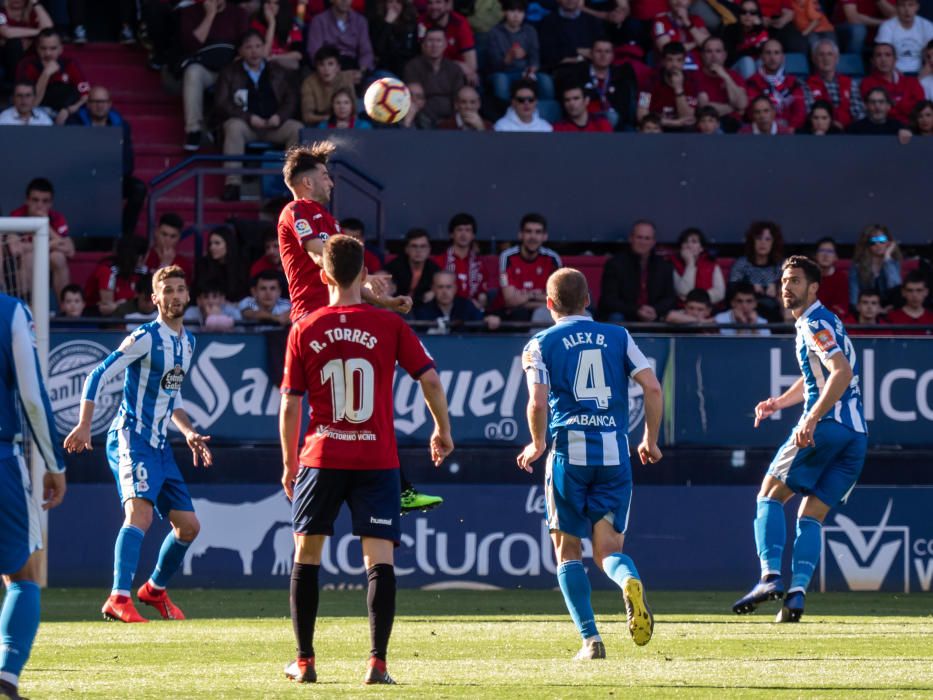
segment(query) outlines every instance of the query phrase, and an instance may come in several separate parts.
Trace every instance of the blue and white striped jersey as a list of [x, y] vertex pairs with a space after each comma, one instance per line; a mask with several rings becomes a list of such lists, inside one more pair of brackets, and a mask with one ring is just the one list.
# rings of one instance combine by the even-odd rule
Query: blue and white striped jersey
[[20, 405], [30, 430], [49, 471], [62, 472], [65, 468], [62, 445], [56, 430], [49, 398], [41, 376], [39, 362], [36, 350], [33, 320], [28, 308], [20, 300], [0, 293], [0, 459], [23, 454], [23, 427], [20, 420]]
[[828, 374], [827, 360], [836, 353], [843, 352], [853, 371], [853, 376], [844, 394], [822, 420], [834, 420], [857, 432], [867, 433], [867, 425], [864, 417], [856, 363], [856, 353], [840, 319], [817, 300], [796, 320], [796, 354], [804, 380], [805, 405], [804, 415], [810, 410], [818, 399]]
[[524, 348], [522, 362], [530, 392], [535, 384], [549, 385], [549, 440], [555, 453], [565, 458], [571, 465], [612, 466], [629, 464], [628, 428], [629, 402], [629, 377], [651, 366], [627, 331], [621, 326], [598, 323], [586, 316], [569, 316], [560, 319], [554, 326], [535, 335]]
[[111, 430], [126, 428], [139, 435], [153, 447], [164, 447], [169, 420], [174, 410], [183, 407], [181, 387], [190, 365], [195, 345], [194, 336], [183, 328], [178, 334], [171, 330], [160, 318], [141, 326], [125, 339], [116, 351], [110, 354], [87, 378], [82, 396], [84, 400], [96, 401], [101, 386], [111, 381], [125, 369], [123, 397], [120, 408], [111, 426]]

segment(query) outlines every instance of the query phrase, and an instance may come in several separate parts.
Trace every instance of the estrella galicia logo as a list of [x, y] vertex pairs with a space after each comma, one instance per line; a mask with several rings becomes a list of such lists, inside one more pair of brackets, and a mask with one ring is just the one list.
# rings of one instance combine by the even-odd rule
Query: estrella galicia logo
[[173, 369], [169, 370], [163, 377], [161, 381], [161, 386], [163, 390], [172, 393], [180, 390], [185, 377], [185, 373], [181, 366], [176, 364]]
[[[889, 525], [893, 504], [893, 498], [889, 500], [878, 525], [861, 526], [849, 517], [840, 513], [833, 518], [834, 525], [823, 527], [822, 533], [823, 543], [820, 568], [821, 578], [820, 591], [826, 591], [828, 582], [831, 590], [838, 587], [835, 583], [840, 573], [848, 591], [879, 591], [885, 586], [890, 589], [903, 587], [905, 594], [910, 590], [909, 554], [910, 533], [908, 526]], [[832, 558], [828, 560], [827, 554], [832, 554]]]
[[[66, 434], [77, 424], [83, 386], [88, 374], [110, 354], [110, 350], [95, 342], [84, 340], [75, 340], [56, 345], [50, 352], [48, 367], [49, 372], [48, 391], [57, 430], [62, 434]], [[122, 396], [123, 376], [123, 371], [100, 388], [92, 422], [92, 434], [98, 434], [107, 430], [119, 407]]]

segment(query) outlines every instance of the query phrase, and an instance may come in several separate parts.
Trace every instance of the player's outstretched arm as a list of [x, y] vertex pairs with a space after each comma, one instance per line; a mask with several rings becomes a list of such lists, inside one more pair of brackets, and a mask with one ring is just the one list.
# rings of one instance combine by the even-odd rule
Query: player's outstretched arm
[[661, 386], [652, 369], [649, 367], [636, 373], [632, 378], [643, 388], [645, 405], [645, 428], [643, 438], [637, 449], [640, 460], [643, 464], [659, 462], [663, 455], [658, 446], [659, 429], [663, 411], [663, 396]]
[[193, 464], [196, 467], [202, 465], [206, 468], [212, 466], [212, 454], [207, 443], [211, 440], [210, 436], [202, 435], [197, 432], [191, 422], [189, 417], [184, 409], [179, 407], [174, 409], [172, 415], [172, 421], [184, 436], [187, 444], [191, 450], [192, 454]]
[[432, 368], [420, 376], [419, 381], [427, 406], [434, 420], [435, 427], [430, 440], [431, 459], [438, 467], [454, 449], [448, 412], [448, 408], [445, 391], [436, 370]]
[[517, 463], [520, 468], [530, 473], [533, 469], [533, 463], [539, 459], [546, 449], [546, 434], [547, 426], [549, 385], [537, 383], [530, 386], [529, 399], [526, 408], [526, 416], [532, 440], [517, 457]]
[[769, 417], [774, 413], [785, 408], [787, 408], [803, 401], [804, 397], [804, 384], [803, 377], [799, 377], [784, 393], [777, 397], [771, 397], [758, 403], [755, 408], [755, 420], [754, 427], [756, 428], [760, 425], [761, 421]]
[[289, 500], [293, 499], [294, 482], [298, 472], [298, 446], [300, 430], [302, 395], [283, 393], [281, 400], [279, 418], [279, 432], [283, 466], [282, 485]]
[[830, 367], [830, 373], [822, 388], [819, 398], [795, 430], [795, 444], [801, 448], [814, 445], [813, 435], [816, 427], [821, 418], [836, 404], [848, 388], [853, 376], [853, 369], [842, 351], [834, 354], [824, 361]]
[[361, 297], [364, 302], [402, 314], [406, 314], [410, 312], [413, 305], [411, 297], [402, 295], [396, 296], [387, 296], [388, 289], [383, 280], [377, 277], [368, 277], [361, 289]]

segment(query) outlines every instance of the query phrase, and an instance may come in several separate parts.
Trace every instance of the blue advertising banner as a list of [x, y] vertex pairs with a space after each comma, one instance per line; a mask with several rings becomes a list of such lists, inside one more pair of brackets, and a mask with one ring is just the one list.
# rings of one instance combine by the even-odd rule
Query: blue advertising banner
[[[402, 517], [403, 537], [396, 554], [396, 571], [402, 587], [555, 588], [555, 559], [544, 519], [545, 500], [540, 474], [529, 478], [529, 485], [471, 485], [431, 487], [447, 501], [435, 512]], [[748, 487], [683, 487], [643, 486], [635, 489], [625, 550], [634, 558], [649, 589], [741, 590], [757, 580], [759, 570], [752, 531], [756, 489]], [[827, 517], [820, 572], [812, 587], [824, 590], [930, 591], [933, 574], [933, 522], [929, 517], [930, 488], [865, 488], [857, 488], [848, 505]], [[269, 486], [193, 486], [191, 495], [203, 528], [172, 585], [190, 587], [269, 587], [286, 589], [293, 556], [290, 508], [280, 488]], [[64, 504], [50, 513], [49, 566], [51, 586], [110, 586], [114, 540], [123, 519], [114, 486], [77, 484], [70, 488]], [[345, 508], [323, 553], [321, 583], [334, 587], [361, 586], [365, 580], [359, 544], [350, 532], [349, 518]], [[140, 582], [152, 569], [167, 525], [157, 521], [145, 540], [138, 575]], [[584, 555], [593, 587], [610, 589], [611, 585], [592, 563], [589, 542], [584, 543]], [[788, 526], [792, 528], [794, 505], [788, 507]]]
[[[663, 380], [667, 396], [664, 444], [769, 447], [781, 444], [799, 417], [800, 408], [781, 411], [753, 430], [753, 408], [759, 400], [782, 393], [799, 375], [791, 338], [719, 337], [721, 336], [675, 337], [645, 336], [636, 340]], [[529, 439], [523, 411], [528, 396], [519, 358], [526, 336], [427, 336], [423, 340], [435, 359], [446, 390], [457, 444], [519, 446]], [[196, 355], [183, 389], [185, 405], [196, 426], [218, 441], [276, 442], [279, 393], [270, 376], [266, 338], [260, 334], [202, 334], [198, 336]], [[930, 446], [933, 427], [933, 338], [854, 339], [871, 445]], [[88, 372], [121, 342], [122, 333], [65, 333], [53, 332], [49, 362], [49, 389], [59, 431], [66, 434], [76, 422], [82, 385]], [[398, 372], [393, 386], [397, 434], [400, 444], [423, 444], [430, 435], [430, 419], [416, 382]], [[92, 427], [96, 437], [104, 434], [118, 408], [123, 381], [121, 376], [103, 388]], [[629, 406], [630, 430], [636, 440], [645, 414], [639, 387], [631, 381]]]

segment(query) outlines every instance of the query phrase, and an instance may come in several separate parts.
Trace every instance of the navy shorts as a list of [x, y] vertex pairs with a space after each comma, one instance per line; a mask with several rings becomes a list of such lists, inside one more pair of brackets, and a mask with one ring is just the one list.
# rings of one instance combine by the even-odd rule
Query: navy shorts
[[400, 471], [396, 469], [370, 470], [350, 470], [301, 467], [296, 479], [292, 506], [293, 528], [297, 535], [333, 535], [335, 521], [344, 502], [351, 510], [352, 534], [361, 537], [371, 537], [389, 540], [398, 545], [401, 537], [400, 518]]
[[22, 456], [11, 456], [0, 460], [0, 574], [16, 574], [25, 564], [32, 553], [41, 548], [42, 540], [40, 525], [40, 509], [32, 497], [29, 472]]
[[116, 483], [121, 504], [132, 498], [140, 498], [150, 501], [163, 519], [173, 510], [194, 511], [190, 494], [173, 456], [170, 446], [159, 448], [152, 447], [143, 437], [126, 428], [109, 431], [107, 441], [107, 455], [109, 464]]
[[632, 483], [631, 468], [627, 458], [621, 465], [603, 466], [572, 465], [566, 458], [551, 452], [547, 459], [545, 485], [548, 528], [581, 538], [589, 537], [594, 523], [606, 518], [617, 532], [624, 534], [627, 528], [632, 495]]

